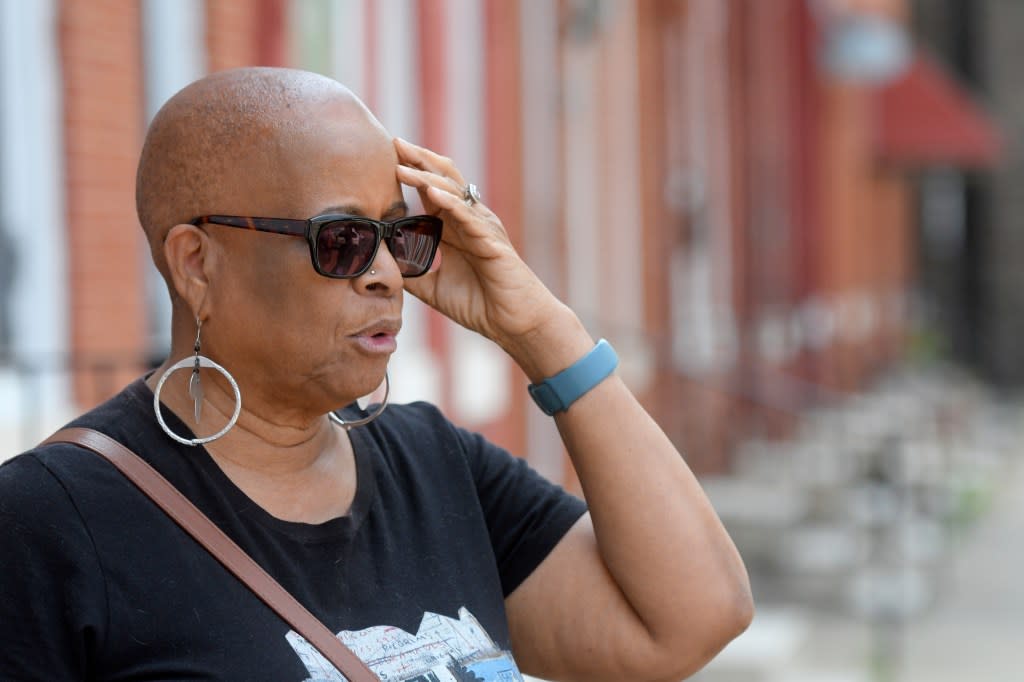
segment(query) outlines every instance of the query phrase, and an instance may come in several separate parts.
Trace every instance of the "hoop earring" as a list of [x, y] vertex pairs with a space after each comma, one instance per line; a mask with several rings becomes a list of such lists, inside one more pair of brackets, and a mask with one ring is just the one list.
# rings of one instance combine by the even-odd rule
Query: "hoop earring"
[[361, 419], [346, 422], [334, 411], [328, 413], [329, 419], [347, 431], [357, 427], [363, 426], [373, 421], [381, 415], [387, 407], [390, 390], [389, 374], [386, 371], [384, 380], [385, 388], [385, 394], [382, 401], [375, 411], [367, 417]]
[[[239, 387], [231, 374], [223, 367], [207, 357], [200, 355], [200, 343], [201, 321], [197, 320], [197, 335], [194, 347], [194, 357], [182, 359], [170, 367], [161, 375], [154, 392], [154, 410], [158, 423], [166, 434], [174, 440], [185, 445], [194, 446], [211, 442], [224, 436], [236, 423], [240, 413], [242, 403]], [[173, 432], [167, 425], [161, 411], [160, 395], [165, 382], [172, 373], [180, 369], [191, 368], [192, 372], [189, 383], [189, 394], [194, 402], [194, 414], [197, 425], [200, 417], [203, 392], [198, 372], [201, 367], [211, 368], [220, 372], [230, 382], [235, 398], [235, 406], [233, 414], [226, 425], [218, 432], [210, 436], [200, 438], [186, 439]]]

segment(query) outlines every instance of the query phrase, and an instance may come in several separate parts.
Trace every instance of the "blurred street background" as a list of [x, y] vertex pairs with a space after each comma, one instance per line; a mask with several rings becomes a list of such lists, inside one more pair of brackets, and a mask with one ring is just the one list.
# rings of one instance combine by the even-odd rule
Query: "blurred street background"
[[[538, 276], [621, 354], [621, 373], [696, 470], [750, 567], [759, 612], [751, 629], [694, 679], [706, 682], [922, 682], [1019, 680], [1024, 624], [1024, 471], [1021, 467], [1024, 369], [1024, 159], [1020, 134], [1024, 126], [1024, 0], [0, 0], [0, 438], [2, 459], [28, 447], [164, 358], [169, 346], [169, 303], [134, 213], [134, 169], [147, 122], [169, 95], [208, 72], [245, 65], [293, 66], [331, 75], [361, 96], [391, 132], [449, 155], [481, 190]], [[579, 489], [552, 424], [527, 398], [525, 377], [498, 350], [410, 299], [390, 374], [396, 400], [433, 400], [458, 422], [486, 434], [571, 490]]]

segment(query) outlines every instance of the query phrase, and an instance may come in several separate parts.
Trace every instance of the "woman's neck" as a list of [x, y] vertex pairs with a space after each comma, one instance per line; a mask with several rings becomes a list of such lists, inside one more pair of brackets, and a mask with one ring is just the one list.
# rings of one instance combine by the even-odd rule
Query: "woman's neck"
[[[323, 415], [307, 417], [262, 405], [251, 397], [243, 403], [237, 423], [221, 438], [205, 445], [211, 457], [235, 485], [273, 516], [286, 520], [319, 523], [345, 514], [354, 496], [356, 485], [355, 461], [351, 442], [347, 433]], [[204, 381], [201, 421], [196, 425], [194, 403], [188, 392], [189, 371], [180, 370], [167, 379], [161, 393], [161, 401], [200, 437], [217, 431], [226, 424], [235, 406], [233, 393], [214, 381]], [[160, 368], [147, 381], [151, 388], [155, 386], [164, 368]]]

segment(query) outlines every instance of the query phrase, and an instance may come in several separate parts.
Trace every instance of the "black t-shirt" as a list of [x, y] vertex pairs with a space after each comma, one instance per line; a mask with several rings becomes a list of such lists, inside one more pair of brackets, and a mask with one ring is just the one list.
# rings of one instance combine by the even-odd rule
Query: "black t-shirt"
[[[476, 435], [454, 427], [430, 404], [392, 405], [372, 424], [351, 431], [358, 482], [349, 514], [317, 525], [288, 522], [272, 517], [237, 488], [202, 448], [175, 444], [156, 425], [150, 389], [139, 379], [107, 403], [73, 422], [111, 435], [145, 458], [385, 680], [424, 682], [520, 679], [510, 654], [503, 599], [533, 571], [584, 511], [583, 503], [540, 477], [519, 460]], [[0, 680], [232, 680], [288, 682], [344, 680], [324, 659], [105, 460], [76, 446], [61, 444], [32, 450], [0, 466]], [[167, 409], [163, 411], [171, 429], [183, 436], [191, 431]]]

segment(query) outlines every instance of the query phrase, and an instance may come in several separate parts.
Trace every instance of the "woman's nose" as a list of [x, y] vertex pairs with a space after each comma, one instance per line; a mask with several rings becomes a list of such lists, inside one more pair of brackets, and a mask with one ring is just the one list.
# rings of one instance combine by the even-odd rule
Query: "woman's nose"
[[397, 262], [394, 258], [386, 242], [382, 241], [376, 253], [369, 269], [357, 278], [358, 283], [370, 289], [377, 289], [384, 288], [390, 290], [401, 289], [403, 277]]

